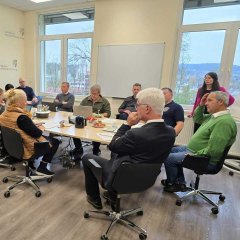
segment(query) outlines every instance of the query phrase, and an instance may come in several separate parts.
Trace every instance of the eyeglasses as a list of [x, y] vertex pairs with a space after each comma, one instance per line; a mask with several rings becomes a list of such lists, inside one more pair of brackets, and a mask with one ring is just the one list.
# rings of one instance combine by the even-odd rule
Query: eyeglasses
[[140, 103], [136, 103], [135, 108], [137, 108], [142, 105], [144, 105], [148, 106], [148, 104]]

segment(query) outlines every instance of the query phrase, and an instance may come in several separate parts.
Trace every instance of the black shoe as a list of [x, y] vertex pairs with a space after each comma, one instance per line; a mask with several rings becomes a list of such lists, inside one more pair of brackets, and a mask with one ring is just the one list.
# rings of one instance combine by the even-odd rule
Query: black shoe
[[42, 175], [53, 176], [54, 174], [54, 172], [50, 171], [46, 168], [40, 167], [39, 166], [36, 172], [37, 174]]
[[187, 188], [185, 184], [172, 184], [168, 183], [164, 188], [164, 191], [172, 193], [175, 192], [183, 192], [187, 191]]
[[168, 184], [168, 183], [167, 179], [163, 179], [162, 178], [161, 183], [163, 186], [167, 186]]
[[69, 155], [74, 157], [75, 160], [81, 160], [83, 153], [83, 148], [74, 148], [74, 149], [69, 151]]
[[106, 198], [107, 202], [108, 200], [110, 204], [116, 204], [117, 197], [116, 196], [112, 196], [109, 192], [110, 191], [104, 191], [102, 195], [105, 200]]
[[101, 154], [101, 153], [100, 149], [94, 150], [93, 148], [93, 155], [100, 156]]
[[87, 200], [94, 208], [98, 209], [102, 209], [103, 208], [100, 196], [98, 199], [93, 199], [91, 196], [87, 195]]

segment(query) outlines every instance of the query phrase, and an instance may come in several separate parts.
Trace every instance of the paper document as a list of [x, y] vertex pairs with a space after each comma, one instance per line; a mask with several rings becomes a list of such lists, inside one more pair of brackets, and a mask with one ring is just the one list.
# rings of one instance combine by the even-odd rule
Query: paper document
[[58, 123], [52, 122], [48, 122], [44, 124], [44, 127], [47, 129], [56, 128], [54, 127], [58, 127], [61, 125]]
[[97, 135], [102, 139], [105, 141], [110, 142], [112, 139], [114, 135], [114, 133], [107, 132], [105, 133], [98, 133]]

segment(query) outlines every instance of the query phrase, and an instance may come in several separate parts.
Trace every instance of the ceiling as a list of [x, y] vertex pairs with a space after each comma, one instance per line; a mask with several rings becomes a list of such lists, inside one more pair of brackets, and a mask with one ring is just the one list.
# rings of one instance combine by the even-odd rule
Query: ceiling
[[29, 0], [0, 0], [0, 4], [3, 5], [17, 9], [22, 11], [26, 11], [37, 10], [46, 8], [59, 7], [66, 5], [69, 5], [79, 3], [92, 2], [95, 0], [53, 0], [49, 2], [37, 3], [35, 3]]

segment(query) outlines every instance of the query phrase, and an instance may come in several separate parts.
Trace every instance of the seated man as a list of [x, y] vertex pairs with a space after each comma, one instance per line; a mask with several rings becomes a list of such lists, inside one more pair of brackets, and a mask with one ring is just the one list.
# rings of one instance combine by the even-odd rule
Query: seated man
[[[214, 92], [208, 93], [203, 96], [199, 105], [194, 112], [194, 121], [201, 124], [201, 126], [195, 134], [191, 138], [187, 146], [173, 147], [169, 156], [164, 163], [167, 175], [167, 179], [161, 181], [164, 186], [164, 191], [170, 192], [185, 191], [186, 189], [184, 174], [181, 164], [186, 154], [190, 154], [205, 155], [210, 157], [209, 170], [214, 170], [225, 148], [226, 147], [233, 144], [235, 140], [237, 132], [237, 125], [227, 109], [229, 96], [226, 93], [219, 91]], [[204, 114], [205, 105], [209, 114]]]
[[173, 101], [173, 93], [171, 89], [166, 87], [164, 88], [162, 88], [163, 93], [165, 97], [165, 106], [163, 112], [163, 118], [166, 124], [171, 126], [175, 129], [176, 135], [176, 136], [180, 133], [184, 126], [184, 111], [181, 105], [178, 104]]
[[67, 82], [62, 82], [61, 85], [61, 89], [62, 93], [57, 94], [56, 98], [55, 98], [54, 102], [57, 107], [59, 111], [64, 111], [71, 112], [73, 111], [73, 107], [75, 99], [74, 95], [69, 92], [69, 83]]
[[[105, 117], [110, 117], [111, 113], [111, 110], [109, 101], [101, 95], [101, 88], [97, 83], [90, 88], [90, 96], [84, 98], [80, 104], [80, 105], [85, 106], [92, 106], [93, 113], [95, 113], [103, 115]], [[100, 144], [99, 142], [92, 142], [93, 146], [93, 154], [95, 155], [99, 155], [100, 153], [100, 148], [99, 150]], [[81, 140], [80, 139], [76, 139], [75, 138], [74, 143], [78, 145], [81, 144]]]
[[19, 78], [19, 82], [20, 86], [15, 89], [20, 89], [24, 91], [26, 93], [27, 99], [27, 103], [28, 105], [32, 105], [35, 106], [38, 102], [38, 100], [32, 88], [28, 86], [26, 86], [26, 80], [22, 78]]
[[119, 114], [120, 112], [119, 119], [126, 120], [131, 112], [136, 112], [136, 97], [137, 93], [141, 90], [141, 84], [137, 83], [135, 83], [132, 88], [132, 90], [133, 96], [127, 97], [121, 105], [118, 110]]
[[[43, 142], [47, 140], [42, 136], [44, 129], [43, 125], [37, 126], [34, 124], [29, 116], [29, 112], [26, 109], [27, 101], [27, 97], [24, 91], [17, 89], [13, 89], [8, 91], [4, 95], [4, 99], [6, 99], [6, 109], [0, 116], [0, 126], [2, 126], [14, 129], [20, 134], [23, 140], [24, 149], [23, 160], [29, 160], [33, 156], [34, 152], [34, 142]], [[37, 173], [43, 175], [53, 175], [54, 173], [47, 169], [47, 164], [50, 163], [53, 157], [57, 150], [59, 143], [59, 141], [55, 139], [50, 139], [51, 143], [51, 148], [50, 152], [44, 155], [37, 170]], [[34, 169], [33, 163], [29, 161], [29, 166]]]
[[[109, 191], [104, 193], [104, 198], [110, 199], [113, 203], [116, 197], [116, 193], [111, 188], [111, 184], [113, 179], [114, 173], [123, 161], [126, 161], [136, 163], [162, 163], [167, 158], [175, 140], [175, 132], [173, 128], [165, 124], [162, 118], [162, 114], [165, 102], [163, 94], [161, 90], [156, 88], [149, 88], [139, 92], [137, 95], [137, 112], [130, 113], [126, 123], [120, 127], [110, 143], [109, 148], [112, 152], [111, 160], [109, 160], [89, 154], [83, 157], [83, 165], [85, 176], [85, 184], [87, 196], [87, 201], [97, 209], [101, 209], [102, 207], [98, 184], [97, 180], [91, 170], [89, 159], [94, 159], [103, 169], [103, 182]], [[140, 120], [147, 123], [140, 128], [131, 128], [132, 126], [137, 124]]]
[[[61, 111], [71, 112], [73, 111], [73, 107], [75, 100], [75, 96], [71, 93], [69, 91], [70, 86], [68, 82], [62, 82], [61, 87], [61, 93], [58, 94], [55, 99], [54, 102], [60, 112]], [[83, 150], [80, 139], [74, 138], [73, 139], [75, 147], [74, 150], [70, 151], [70, 154], [73, 154], [75, 161], [79, 161], [81, 159], [83, 152]]]
[[14, 86], [11, 84], [6, 84], [5, 87], [5, 91], [7, 91], [11, 89], [14, 89]]

